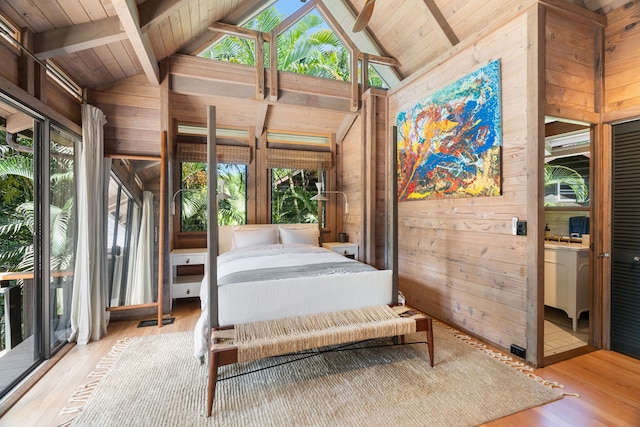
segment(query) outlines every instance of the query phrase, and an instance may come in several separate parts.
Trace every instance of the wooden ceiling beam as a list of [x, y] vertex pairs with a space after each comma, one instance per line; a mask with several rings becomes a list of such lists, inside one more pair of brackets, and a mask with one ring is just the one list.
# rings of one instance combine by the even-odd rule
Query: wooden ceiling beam
[[128, 39], [127, 33], [122, 28], [120, 24], [120, 20], [117, 16], [100, 20], [93, 22], [89, 22], [38, 33], [34, 35], [34, 54], [41, 60], [88, 49]]
[[256, 117], [255, 133], [260, 135], [266, 130], [266, 126], [265, 126], [269, 110], [269, 105], [271, 104], [265, 103], [260, 103], [257, 108]]
[[452, 46], [457, 45], [460, 41], [439, 8], [436, 4], [434, 0], [424, 0], [424, 4], [428, 9], [432, 17], [438, 25], [439, 28], [444, 35]]
[[[394, 67], [400, 67], [400, 62], [395, 58], [382, 56], [371, 54], [367, 54], [367, 58], [369, 63], [374, 63]], [[360, 52], [359, 55], [359, 59], [364, 59], [364, 53]]]
[[217, 32], [224, 34], [242, 38], [247, 38], [255, 40], [260, 36], [266, 41], [269, 41], [271, 37], [269, 33], [265, 33], [250, 29], [221, 22], [217, 22], [209, 25], [209, 30]]
[[121, 23], [130, 41], [147, 78], [152, 85], [159, 86], [160, 78], [159, 67], [148, 34], [142, 33], [139, 22], [138, 10], [134, 0], [112, 0], [112, 3], [117, 13]]
[[351, 114], [345, 114], [342, 122], [337, 130], [336, 135], [336, 144], [341, 144], [346, 136], [351, 127], [357, 118], [359, 114], [353, 113]]
[[160, 23], [163, 20], [169, 18], [181, 8], [190, 2], [189, 0], [155, 0], [153, 1], [146, 1], [139, 6], [138, 10], [140, 29], [145, 33], [150, 26]]

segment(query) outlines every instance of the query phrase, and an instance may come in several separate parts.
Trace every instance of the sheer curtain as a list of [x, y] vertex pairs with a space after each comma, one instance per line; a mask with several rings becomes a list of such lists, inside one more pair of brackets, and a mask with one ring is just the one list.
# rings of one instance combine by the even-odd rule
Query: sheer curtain
[[134, 260], [133, 269], [132, 280], [128, 282], [127, 291], [126, 305], [141, 304], [153, 302], [152, 271], [152, 264], [154, 260], [153, 245], [154, 231], [153, 212], [154, 214], [153, 197], [153, 193], [149, 191], [143, 191], [143, 197], [142, 218], [139, 231], [136, 251], [132, 259]]
[[78, 154], [77, 190], [78, 235], [71, 307], [71, 335], [68, 341], [75, 341], [79, 344], [86, 344], [91, 340], [98, 340], [105, 334], [108, 321], [106, 307], [108, 302], [107, 247], [105, 243], [107, 238], [107, 189], [110, 166], [110, 160], [105, 160], [103, 155], [105, 115], [101, 110], [88, 104], [82, 104], [82, 140], [76, 150]]

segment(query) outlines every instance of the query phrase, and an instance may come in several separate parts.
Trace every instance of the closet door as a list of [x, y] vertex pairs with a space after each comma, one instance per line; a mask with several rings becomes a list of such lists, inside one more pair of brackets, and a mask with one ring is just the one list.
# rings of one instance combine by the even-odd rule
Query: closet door
[[611, 323], [611, 349], [640, 359], [640, 121], [636, 121], [614, 126], [613, 131], [613, 193], [612, 258]]

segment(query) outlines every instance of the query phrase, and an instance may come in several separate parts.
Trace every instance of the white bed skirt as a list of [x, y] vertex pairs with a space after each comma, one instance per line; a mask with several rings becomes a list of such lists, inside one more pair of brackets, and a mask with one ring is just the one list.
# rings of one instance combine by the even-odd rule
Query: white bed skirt
[[[385, 304], [390, 304], [392, 300], [392, 290], [390, 285], [392, 278], [392, 270], [378, 270], [344, 275], [337, 275], [329, 281], [324, 277], [314, 277], [299, 279], [276, 280], [219, 287], [219, 306], [218, 313], [219, 325], [231, 325], [320, 313], [345, 310]], [[202, 357], [208, 350], [210, 329], [209, 322], [208, 280], [205, 276], [200, 289], [202, 312], [194, 332], [194, 354], [196, 358]]]

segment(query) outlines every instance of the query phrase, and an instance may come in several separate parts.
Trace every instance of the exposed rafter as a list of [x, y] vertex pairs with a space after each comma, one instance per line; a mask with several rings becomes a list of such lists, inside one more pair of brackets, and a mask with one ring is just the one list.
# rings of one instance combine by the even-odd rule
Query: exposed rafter
[[121, 28], [119, 17], [111, 17], [94, 22], [89, 22], [39, 33], [34, 35], [34, 53], [40, 59], [45, 59], [80, 51], [119, 41], [126, 40], [128, 37], [127, 33]]
[[141, 30], [137, 7], [134, 0], [112, 0], [112, 3], [124, 28], [147, 78], [152, 85], [159, 86], [160, 79], [159, 74], [159, 67], [147, 33], [143, 34]]
[[443, 15], [440, 9], [436, 4], [434, 0], [424, 0], [424, 2], [431, 14], [431, 15], [437, 24], [439, 28], [452, 45], [450, 46], [454, 46], [459, 43], [459, 39]]

